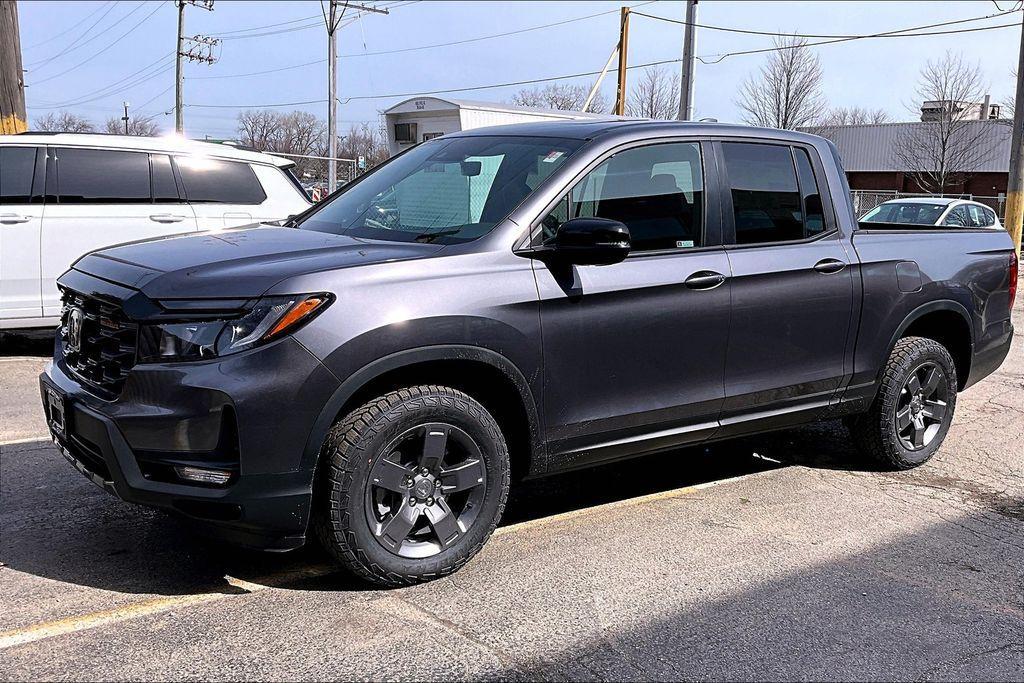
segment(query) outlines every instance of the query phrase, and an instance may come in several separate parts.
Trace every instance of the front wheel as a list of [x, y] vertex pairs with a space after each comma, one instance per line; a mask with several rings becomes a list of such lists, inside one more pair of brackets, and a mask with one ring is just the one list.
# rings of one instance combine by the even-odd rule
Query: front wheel
[[363, 405], [332, 427], [322, 451], [316, 531], [321, 543], [334, 558], [358, 576], [383, 586], [407, 585], [437, 578], [457, 570], [477, 553], [493, 531], [503, 511], [509, 489], [509, 460], [505, 441], [496, 421], [481, 404], [463, 392], [443, 386], [417, 386], [388, 393]]
[[883, 372], [879, 391], [869, 411], [848, 422], [850, 432], [861, 451], [893, 469], [909, 469], [923, 464], [937, 451], [944, 439], [952, 421], [957, 395], [957, 378], [955, 364], [944, 346], [930, 338], [908, 337], [899, 340], [891, 353]]

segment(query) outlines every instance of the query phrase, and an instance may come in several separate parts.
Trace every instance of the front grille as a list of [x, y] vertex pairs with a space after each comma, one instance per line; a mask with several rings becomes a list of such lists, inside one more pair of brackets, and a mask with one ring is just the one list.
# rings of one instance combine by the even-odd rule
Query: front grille
[[127, 318], [119, 304], [84, 295], [66, 288], [62, 293], [62, 308], [60, 332], [64, 357], [67, 367], [81, 380], [94, 389], [97, 394], [105, 398], [113, 398], [119, 395], [128, 374], [135, 364], [137, 355], [138, 325]]

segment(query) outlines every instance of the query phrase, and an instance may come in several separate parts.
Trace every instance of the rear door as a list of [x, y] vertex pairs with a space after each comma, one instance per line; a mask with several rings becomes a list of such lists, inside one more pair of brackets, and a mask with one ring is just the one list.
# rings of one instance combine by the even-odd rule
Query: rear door
[[40, 146], [2, 146], [0, 150], [0, 321], [42, 317], [42, 306], [40, 296], [40, 238], [43, 210], [43, 195], [45, 179], [45, 148]]
[[851, 369], [847, 367], [846, 354], [854, 310], [853, 272], [831, 204], [822, 166], [816, 151], [810, 146], [742, 141], [722, 141], [716, 145], [722, 169], [725, 238], [731, 270], [732, 317], [725, 362], [725, 393], [721, 436], [809, 421], [822, 412]]
[[175, 156], [175, 163], [188, 201], [195, 213], [200, 230], [214, 230], [250, 224], [262, 219], [262, 205], [268, 198], [250, 165], [246, 162], [225, 160], [199, 156], [183, 156]]
[[577, 217], [601, 217], [622, 221], [630, 230], [633, 246], [626, 260], [615, 265], [562, 267], [533, 261], [540, 297], [544, 361], [544, 417], [553, 456], [565, 466], [595, 462], [702, 440], [714, 433], [723, 397], [723, 371], [730, 312], [727, 256], [720, 242], [720, 210], [715, 193], [709, 196], [704, 187], [716, 187], [714, 158], [708, 159], [709, 147], [699, 141], [642, 144], [619, 151], [597, 164], [542, 220], [538, 241], [552, 237], [562, 222]]
[[76, 260], [85, 253], [120, 243], [196, 230], [195, 218], [189, 206], [181, 201], [167, 155], [134, 151], [66, 147], [50, 149], [47, 183], [47, 199], [41, 238], [41, 295], [44, 316], [59, 316], [60, 303], [55, 281]]

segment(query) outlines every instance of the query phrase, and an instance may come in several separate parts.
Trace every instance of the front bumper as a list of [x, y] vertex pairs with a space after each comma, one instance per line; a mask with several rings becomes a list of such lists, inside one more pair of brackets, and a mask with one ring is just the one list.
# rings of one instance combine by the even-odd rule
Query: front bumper
[[[59, 347], [52, 362], [40, 376], [41, 393], [52, 437], [64, 457], [91, 480], [125, 501], [165, 509], [197, 521], [209, 534], [239, 545], [282, 552], [304, 544], [310, 513], [313, 467], [301, 459], [313, 422], [337, 385], [335, 377], [293, 339], [287, 338], [266, 347], [209, 362], [135, 366], [117, 400], [105, 401], [87, 390], [62, 363]], [[237, 476], [224, 488], [155, 479], [147, 464], [162, 456], [176, 462], [204, 453], [223, 440], [226, 412], [237, 426]], [[50, 405], [50, 389], [63, 399], [64, 429], [56, 429]]]

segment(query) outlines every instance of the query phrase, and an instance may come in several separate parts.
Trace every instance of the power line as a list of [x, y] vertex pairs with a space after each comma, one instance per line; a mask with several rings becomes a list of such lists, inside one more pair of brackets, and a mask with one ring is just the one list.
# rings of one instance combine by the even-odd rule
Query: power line
[[75, 65], [61, 72], [35, 82], [31, 85], [38, 85], [60, 77], [83, 66], [97, 57], [111, 49], [124, 38], [133, 32], [150, 18], [163, 7], [165, 1], [159, 3], [152, 11], [128, 30], [101, 50], [94, 53], [89, 57]]
[[[379, 95], [361, 95], [344, 98], [343, 103], [356, 100], [385, 99], [403, 97], [411, 97], [419, 95], [441, 94], [510, 87], [599, 75], [600, 71], [585, 72], [496, 84], [483, 85], [446, 89], [440, 89], [403, 93], [394, 93]], [[254, 109], [322, 103], [328, 100], [314, 100], [303, 102], [276, 103], [239, 105], [189, 104], [188, 107], [213, 108], [244, 108]], [[678, 63], [682, 59], [676, 58], [628, 66], [627, 69], [636, 69], [673, 63]]]
[[49, 43], [65, 35], [87, 21], [89, 19], [110, 4], [116, 0], [109, 0], [101, 5], [70, 27], [44, 40], [29, 46], [23, 48], [23, 50], [29, 50]]
[[919, 31], [923, 29], [955, 23], [963, 23], [979, 19], [969, 19], [953, 22], [944, 22], [940, 24], [912, 27], [873, 34], [860, 35], [806, 43], [801, 43], [717, 54], [696, 57], [704, 64], [717, 64], [729, 57], [780, 51], [805, 47], [813, 47], [866, 39], [891, 38], [906, 38], [978, 32], [1019, 26], [1018, 23], [1003, 24], [990, 26], [940, 31]]
[[[70, 44], [53, 56], [27, 64], [26, 67], [33, 67], [36, 65], [44, 65], [60, 57], [70, 51], [81, 41], [101, 22], [105, 19], [116, 6], [119, 3], [115, 0], [101, 16], [83, 32], [76, 37]], [[101, 33], [96, 35], [102, 35], [102, 31]]]
[[[322, 26], [322, 18], [318, 15], [313, 16], [282, 23], [296, 23], [316, 19], [307, 24], [285, 28], [274, 28], [282, 25], [281, 23], [214, 34], [220, 38], [226, 41], [269, 36], [305, 30]], [[383, 9], [393, 9], [410, 4], [417, 0], [407, 0], [403, 2], [391, 2], [379, 3], [379, 7]], [[354, 17], [340, 26], [350, 25], [361, 12], [357, 12]], [[255, 31], [268, 28], [272, 30], [262, 32], [239, 34], [245, 31]]]
[[[505, 32], [448, 42], [403, 48], [360, 53], [341, 54], [341, 58], [365, 57], [401, 53], [467, 44], [559, 26], [596, 17], [620, 12], [615, 9], [546, 24]], [[300, 64], [260, 71], [237, 74], [230, 74], [195, 77], [195, 79], [212, 79], [237, 78], [268, 74], [325, 63], [327, 59], [322, 59]], [[638, 3], [632, 7], [637, 7], [652, 4], [652, 1]]]
[[[131, 80], [139, 74], [152, 68], [162, 62], [173, 56], [173, 52], [164, 55], [155, 61], [119, 79], [99, 88], [93, 88], [89, 94], [85, 94], [70, 98], [62, 102], [55, 103], [47, 108], [59, 108], [64, 106], [68, 106], [79, 100], [93, 96], [99, 93], [105, 93], [127, 81]], [[108, 93], [109, 94], [114, 94], [125, 88], [120, 88]]]
[[[1019, 10], [1008, 10], [988, 15], [964, 19], [954, 20], [916, 27], [902, 29], [876, 34], [817, 34], [795, 33], [763, 31], [717, 26], [693, 22], [693, 27], [717, 31], [751, 35], [798, 38], [819, 39], [859, 39], [892, 34], [902, 34], [907, 32], [986, 20], [996, 18], [1014, 13]], [[632, 14], [667, 22], [687, 26], [688, 22], [671, 18], [634, 11]]]

